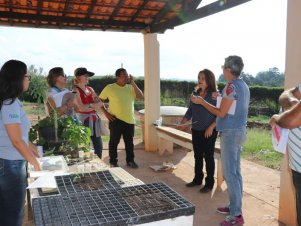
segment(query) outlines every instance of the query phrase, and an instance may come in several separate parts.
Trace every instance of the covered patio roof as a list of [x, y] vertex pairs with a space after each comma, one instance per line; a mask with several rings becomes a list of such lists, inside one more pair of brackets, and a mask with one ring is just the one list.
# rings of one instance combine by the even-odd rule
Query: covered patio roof
[[205, 6], [201, 6], [202, 0], [0, 0], [0, 25], [42, 28], [89, 30], [116, 31], [151, 33], [163, 33], [168, 29], [172, 29], [176, 26], [184, 24], [242, 4], [252, 0], [219, 0]]

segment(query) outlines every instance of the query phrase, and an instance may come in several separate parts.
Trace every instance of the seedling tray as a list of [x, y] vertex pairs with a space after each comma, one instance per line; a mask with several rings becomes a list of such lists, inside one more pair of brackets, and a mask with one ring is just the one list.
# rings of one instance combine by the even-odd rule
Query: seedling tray
[[107, 189], [69, 194], [68, 196], [53, 196], [38, 198], [33, 200], [33, 211], [36, 226], [43, 225], [128, 225], [139, 224], [162, 220], [187, 215], [185, 216], [193, 215], [195, 211], [195, 207], [178, 194], [163, 183], [155, 183], [123, 188], [105, 190]]
[[104, 171], [94, 172], [91, 173], [75, 174], [60, 176], [56, 176], [55, 178], [60, 194], [64, 196], [70, 194], [88, 191], [100, 190], [105, 189], [120, 188], [120, 184], [116, 181], [115, 180], [112, 175], [108, 170]]

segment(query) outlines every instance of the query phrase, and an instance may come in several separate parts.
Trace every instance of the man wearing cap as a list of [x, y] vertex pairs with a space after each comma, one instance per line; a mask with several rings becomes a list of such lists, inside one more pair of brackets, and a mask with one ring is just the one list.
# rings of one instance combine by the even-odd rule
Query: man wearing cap
[[88, 79], [95, 74], [89, 71], [85, 68], [81, 67], [76, 69], [74, 73], [75, 77], [74, 81], [75, 85], [74, 89], [76, 90], [76, 103], [78, 108], [77, 111], [78, 119], [82, 122], [84, 126], [91, 128], [91, 138], [93, 145], [95, 154], [101, 159], [102, 157], [102, 140], [100, 134], [100, 119], [96, 112], [98, 110], [100, 110], [103, 104], [102, 103], [92, 88], [92, 87], [88, 86]]
[[292, 177], [296, 195], [296, 201], [297, 217], [298, 225], [301, 225], [301, 101], [301, 83], [297, 87], [284, 91], [279, 98], [280, 104], [284, 110], [284, 112], [280, 114], [273, 115], [270, 121], [270, 125], [274, 126], [275, 123], [284, 128], [289, 128], [290, 130], [288, 141], [289, 164], [292, 171]]
[[135, 120], [134, 113], [134, 99], [143, 99], [143, 94], [134, 81], [133, 77], [127, 73], [127, 71], [123, 68], [118, 68], [115, 73], [116, 79], [116, 83], [110, 84], [105, 87], [101, 93], [99, 97], [102, 101], [109, 100], [109, 109], [106, 109], [103, 105], [103, 112], [110, 122], [109, 126], [110, 132], [109, 149], [110, 163], [111, 167], [118, 167], [117, 148], [120, 140], [122, 134], [125, 145], [127, 166], [134, 168], [138, 168], [138, 166], [134, 160], [134, 143], [133, 145], [134, 129]]

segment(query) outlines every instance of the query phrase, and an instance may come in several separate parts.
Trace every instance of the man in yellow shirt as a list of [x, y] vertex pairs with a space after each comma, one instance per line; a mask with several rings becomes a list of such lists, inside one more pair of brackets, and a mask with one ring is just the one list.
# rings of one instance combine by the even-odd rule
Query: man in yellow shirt
[[107, 109], [103, 106], [103, 112], [110, 122], [109, 125], [110, 132], [109, 149], [110, 163], [111, 167], [118, 167], [117, 161], [118, 161], [117, 151], [117, 147], [120, 141], [121, 136], [122, 134], [125, 145], [127, 166], [134, 168], [138, 168], [138, 166], [134, 160], [134, 146], [133, 142], [134, 132], [135, 119], [134, 114], [134, 103], [135, 99], [143, 99], [143, 94], [134, 81], [134, 78], [130, 75], [128, 75], [127, 71], [123, 68], [118, 68], [115, 73], [116, 79], [116, 83], [110, 84], [105, 87], [99, 96], [102, 101], [109, 100], [109, 108]]

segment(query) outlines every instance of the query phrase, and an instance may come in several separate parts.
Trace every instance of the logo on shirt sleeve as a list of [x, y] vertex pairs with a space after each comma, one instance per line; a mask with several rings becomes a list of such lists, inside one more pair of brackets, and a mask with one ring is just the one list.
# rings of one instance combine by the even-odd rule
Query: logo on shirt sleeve
[[19, 117], [19, 115], [17, 114], [9, 114], [9, 118], [14, 119], [20, 118]]
[[232, 83], [228, 83], [226, 90], [226, 95], [229, 96], [234, 90], [234, 85]]

